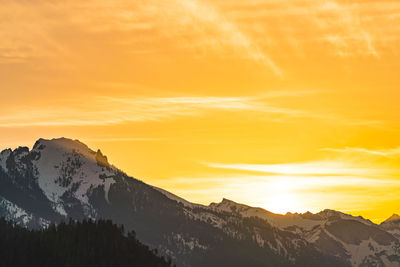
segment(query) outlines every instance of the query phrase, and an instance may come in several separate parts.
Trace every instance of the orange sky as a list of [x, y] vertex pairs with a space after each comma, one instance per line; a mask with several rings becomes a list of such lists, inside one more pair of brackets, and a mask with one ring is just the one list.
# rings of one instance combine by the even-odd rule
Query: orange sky
[[207, 204], [225, 197], [280, 213], [314, 211], [330, 208], [366, 217], [378, 222], [395, 212], [400, 213], [400, 51], [400, 3], [396, 1], [244, 0], [173, 0], [23, 1], [0, 1], [0, 94], [0, 149], [20, 145], [32, 146], [39, 137], [50, 138], [63, 136], [81, 140], [94, 149], [101, 148], [111, 162], [128, 173], [149, 183], [169, 190], [191, 201]]

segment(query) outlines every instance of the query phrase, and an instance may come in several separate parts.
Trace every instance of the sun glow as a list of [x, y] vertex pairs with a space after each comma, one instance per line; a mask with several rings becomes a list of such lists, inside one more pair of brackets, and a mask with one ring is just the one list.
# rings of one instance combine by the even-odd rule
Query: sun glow
[[1, 148], [30, 145], [39, 138], [67, 137], [83, 141], [93, 148], [100, 148], [113, 164], [133, 176], [171, 191], [192, 201], [208, 204], [224, 197], [250, 205], [259, 206], [278, 213], [338, 209], [379, 221], [400, 210], [400, 126], [399, 54], [400, 26], [400, 1], [290, 0], [265, 1], [183, 0], [148, 1], [109, 0], [87, 1], [70, 0], [53, 3], [46, 1], [2, 1], [0, 14], [0, 77], [0, 132]]
[[280, 192], [279, 194], [270, 196], [265, 204], [261, 203], [261, 206], [266, 208], [265, 209], [274, 213], [281, 214], [285, 214], [288, 212], [305, 212], [302, 210], [304, 210], [303, 206], [297, 201], [299, 201], [293, 194]]
[[304, 208], [305, 204], [299, 196], [294, 192], [293, 187], [290, 180], [286, 179], [277, 179], [272, 182], [268, 184], [268, 192], [265, 196], [261, 201], [260, 206], [272, 212], [280, 214], [285, 214], [288, 212], [305, 212]]

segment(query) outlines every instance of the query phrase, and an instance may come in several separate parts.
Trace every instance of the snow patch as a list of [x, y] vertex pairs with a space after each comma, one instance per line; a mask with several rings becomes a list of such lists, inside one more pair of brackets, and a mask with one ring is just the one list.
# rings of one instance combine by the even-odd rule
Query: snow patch
[[7, 212], [7, 214], [5, 217], [6, 220], [18, 221], [22, 221], [23, 225], [26, 226], [33, 218], [32, 214], [29, 213], [24, 210], [13, 203], [2, 197], [0, 197], [0, 206], [4, 207]]
[[6, 162], [12, 151], [11, 149], [8, 149], [1, 151], [0, 156], [0, 168], [3, 169], [6, 173], [7, 171]]
[[257, 217], [266, 220], [270, 224], [275, 227], [282, 229], [293, 226], [309, 231], [316, 226], [326, 223], [330, 218], [335, 217], [345, 219], [358, 221], [368, 225], [374, 225], [371, 221], [358, 217], [357, 217], [332, 210], [325, 210], [315, 214], [308, 212], [303, 214], [295, 213], [288, 213], [285, 215], [275, 214], [264, 209], [256, 207], [253, 207], [237, 203], [227, 199], [223, 199], [223, 201], [219, 203], [211, 203], [209, 207], [214, 210], [237, 213], [244, 217]]
[[188, 249], [192, 250], [195, 248], [206, 250], [209, 247], [200, 244], [198, 239], [192, 237], [184, 238], [181, 234], [178, 234], [174, 235], [174, 240], [180, 243], [185, 247], [190, 248]]
[[40, 159], [34, 161], [36, 167], [38, 171], [38, 182], [39, 186], [50, 201], [54, 203], [53, 208], [60, 214], [65, 216], [67, 215], [63, 206], [63, 202], [61, 198], [66, 191], [71, 190], [75, 198], [79, 200], [84, 206], [90, 206], [87, 193], [91, 189], [104, 185], [105, 195], [106, 200], [108, 200], [108, 193], [110, 186], [116, 181], [112, 178], [116, 170], [112, 167], [99, 165], [96, 159], [96, 153], [80, 142], [64, 138], [48, 140], [42, 139], [38, 140], [33, 151], [40, 151], [41, 155]]
[[285, 215], [281, 215], [270, 212], [261, 208], [256, 208], [234, 202], [230, 200], [225, 199], [220, 203], [212, 203], [209, 207], [214, 210], [220, 211], [231, 212], [237, 213], [244, 217], [257, 217], [266, 220], [270, 224], [275, 227], [282, 229], [291, 226], [297, 226], [306, 230], [311, 230], [314, 226], [322, 224], [322, 222], [318, 220], [314, 220], [306, 219], [302, 218], [300, 214], [293, 214], [289, 213]]

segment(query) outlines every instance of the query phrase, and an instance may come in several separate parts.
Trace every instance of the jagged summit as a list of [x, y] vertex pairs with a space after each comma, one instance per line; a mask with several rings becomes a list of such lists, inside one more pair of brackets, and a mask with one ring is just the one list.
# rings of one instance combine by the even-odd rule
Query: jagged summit
[[319, 215], [326, 218], [340, 216], [344, 213], [335, 210], [329, 209], [325, 209], [317, 213]]
[[41, 150], [45, 148], [45, 147], [49, 147], [66, 150], [71, 150], [73, 149], [81, 152], [85, 152], [91, 154], [92, 154], [96, 153], [92, 150], [85, 144], [76, 139], [76, 140], [71, 139], [63, 137], [60, 138], [49, 139], [45, 139], [41, 138], [36, 141], [33, 147], [33, 150]]
[[222, 210], [230, 212], [235, 211], [235, 212], [239, 212], [250, 209], [262, 209], [260, 208], [255, 208], [242, 204], [236, 202], [228, 199], [227, 198], [223, 198], [221, 202], [217, 203], [214, 202], [209, 205], [210, 208], [215, 209]]
[[330, 209], [326, 209], [320, 212], [314, 214], [309, 211], [308, 211], [304, 213], [295, 213], [287, 212], [286, 215], [279, 214], [273, 213], [260, 207], [254, 207], [239, 203], [236, 202], [232, 200], [225, 198], [223, 198], [221, 202], [217, 203], [214, 202], [209, 205], [209, 207], [227, 210], [235, 209], [244, 210], [257, 210], [278, 216], [293, 216], [312, 217], [322, 219], [320, 220], [325, 219], [333, 217], [339, 217], [347, 214], [345, 214], [341, 212]]
[[[57, 138], [49, 139], [39, 138], [34, 144], [32, 150], [42, 150], [46, 147], [51, 147], [60, 149], [69, 150], [73, 149], [84, 152], [90, 152], [90, 154], [94, 154], [95, 152], [88, 147], [87, 145], [76, 139], [75, 140], [63, 137], [59, 138]], [[14, 150], [10, 148], [3, 149], [0, 153], [0, 155], [9, 154], [12, 152], [17, 154], [30, 152], [31, 151], [28, 147], [24, 146], [20, 146], [14, 149]]]
[[245, 205], [226, 198], [224, 198], [218, 203], [214, 202], [210, 203], [210, 205], [208, 206], [212, 207], [233, 206], [237, 206], [246, 207], [250, 208], [250, 206]]
[[220, 201], [222, 202], [216, 203], [214, 202], [210, 204], [210, 206], [219, 205], [233, 205], [237, 204], [240, 205], [244, 205], [233, 201], [226, 198], [224, 198]]
[[42, 138], [36, 141], [31, 151], [26, 147], [20, 147], [14, 150], [7, 150], [3, 151], [0, 157], [0, 166], [5, 172], [13, 177], [13, 179], [18, 180], [25, 176], [27, 171], [32, 170], [25, 179], [43, 193], [50, 202], [55, 212], [62, 216], [67, 216], [71, 207], [66, 204], [67, 198], [73, 198], [80, 203], [84, 209], [89, 209], [90, 204], [87, 192], [95, 188], [102, 187], [107, 201], [110, 185], [116, 181], [109, 178], [114, 176], [118, 171], [108, 163], [107, 157], [102, 154], [100, 150], [96, 152], [91, 149], [86, 145], [78, 140], [74, 140], [62, 137], [49, 140]]
[[91, 160], [95, 160], [99, 165], [107, 167], [113, 167], [109, 163], [107, 157], [102, 153], [99, 148], [96, 152], [90, 148], [85, 144], [77, 139], [73, 140], [68, 138], [62, 137], [61, 138], [47, 139], [40, 138], [40, 139], [36, 141], [34, 145], [32, 150], [40, 151], [41, 150], [45, 150], [46, 148], [51, 150], [55, 153], [67, 153], [71, 151], [77, 152], [82, 155]]
[[58, 143], [62, 143], [66, 144], [71, 143], [78, 143], [82, 145], [87, 147], [88, 146], [77, 139], [74, 140], [74, 139], [64, 137], [60, 137], [58, 138], [54, 138], [50, 139], [40, 138], [35, 142], [38, 143], [45, 142]]
[[103, 155], [100, 149], [98, 149], [95, 155], [95, 158], [98, 164], [106, 167], [109, 167], [110, 165], [108, 161], [107, 156]]

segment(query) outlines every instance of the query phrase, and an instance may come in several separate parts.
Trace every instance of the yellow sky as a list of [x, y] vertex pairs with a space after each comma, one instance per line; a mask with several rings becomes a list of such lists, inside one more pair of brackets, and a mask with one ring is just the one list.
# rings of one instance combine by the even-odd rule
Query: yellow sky
[[18, 1], [0, 0], [0, 149], [20, 145], [32, 146], [39, 137], [50, 138], [63, 136], [81, 140], [94, 149], [101, 148], [111, 162], [128, 173], [149, 183], [169, 190], [191, 201], [207, 204], [225, 197], [280, 213], [313, 211], [329, 208], [364, 216], [378, 222], [395, 212], [400, 213], [400, 46], [400, 1], [262, 0], [176, 0]]

